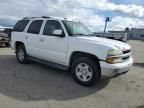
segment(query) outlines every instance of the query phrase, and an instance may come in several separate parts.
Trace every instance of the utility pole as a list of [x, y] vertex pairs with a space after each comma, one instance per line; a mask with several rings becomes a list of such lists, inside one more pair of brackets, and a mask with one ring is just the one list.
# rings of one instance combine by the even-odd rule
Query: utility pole
[[107, 24], [107, 23], [111, 21], [110, 17], [106, 17], [105, 22], [104, 32], [103, 37], [105, 33], [106, 32]]

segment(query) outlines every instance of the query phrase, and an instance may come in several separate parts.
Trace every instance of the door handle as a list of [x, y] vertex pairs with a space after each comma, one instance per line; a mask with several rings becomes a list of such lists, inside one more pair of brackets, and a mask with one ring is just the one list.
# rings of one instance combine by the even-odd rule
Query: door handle
[[43, 42], [44, 40], [44, 38], [40, 38], [40, 41]]
[[25, 39], [28, 39], [28, 36], [25, 36]]

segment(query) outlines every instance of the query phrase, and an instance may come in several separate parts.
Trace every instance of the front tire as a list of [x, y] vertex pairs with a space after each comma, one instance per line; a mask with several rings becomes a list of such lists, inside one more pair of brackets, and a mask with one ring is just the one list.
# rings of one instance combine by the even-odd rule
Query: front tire
[[81, 85], [86, 86], [91, 86], [93, 85], [99, 80], [100, 76], [100, 71], [98, 63], [89, 58], [85, 57], [82, 58], [80, 58], [73, 61], [75, 62], [73, 62], [71, 67], [72, 75], [75, 81]]
[[18, 45], [16, 49], [16, 57], [18, 61], [20, 64], [24, 64], [28, 63], [26, 50], [25, 49], [24, 45], [20, 44], [22, 45]]

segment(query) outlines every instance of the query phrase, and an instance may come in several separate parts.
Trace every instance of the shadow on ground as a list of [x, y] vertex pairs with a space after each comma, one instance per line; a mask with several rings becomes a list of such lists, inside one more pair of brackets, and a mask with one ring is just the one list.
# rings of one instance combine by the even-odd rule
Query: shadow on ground
[[144, 105], [140, 105], [142, 106], [135, 107], [138, 108], [144, 108]]
[[133, 66], [144, 68], [144, 63], [134, 63]]
[[102, 80], [93, 87], [87, 88], [81, 86], [74, 82], [71, 76], [70, 72], [64, 71], [59, 70], [48, 67], [37, 63], [33, 63], [24, 65], [19, 64], [16, 60], [15, 56], [13, 55], [0, 55], [0, 92], [1, 94], [18, 100], [25, 101], [31, 101], [50, 100], [68, 100], [75, 99], [87, 96], [97, 92], [101, 90], [106, 87], [106, 86], [109, 82], [109, 80]]

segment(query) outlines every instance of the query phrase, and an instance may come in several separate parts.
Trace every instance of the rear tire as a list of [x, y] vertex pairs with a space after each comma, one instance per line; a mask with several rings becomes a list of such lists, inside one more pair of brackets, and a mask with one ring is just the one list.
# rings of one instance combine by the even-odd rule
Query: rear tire
[[5, 43], [5, 46], [8, 47], [11, 45], [9, 43]]
[[16, 49], [16, 57], [18, 61], [20, 64], [24, 64], [28, 63], [27, 54], [25, 48], [23, 44], [19, 45], [18, 45]]
[[82, 57], [84, 58], [79, 58], [73, 61], [71, 68], [72, 75], [75, 81], [81, 85], [84, 86], [93, 86], [100, 78], [100, 71], [98, 63], [87, 57]]

